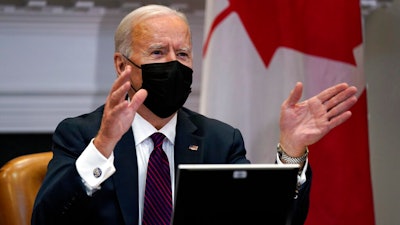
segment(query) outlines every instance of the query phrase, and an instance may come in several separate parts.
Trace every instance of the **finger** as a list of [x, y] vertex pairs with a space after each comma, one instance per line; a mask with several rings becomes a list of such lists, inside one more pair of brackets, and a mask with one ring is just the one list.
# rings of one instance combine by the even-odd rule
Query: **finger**
[[350, 118], [352, 114], [350, 111], [347, 111], [343, 113], [331, 119], [330, 118], [329, 125], [329, 129], [332, 129], [341, 124]]
[[341, 114], [348, 110], [357, 102], [357, 98], [355, 96], [351, 96], [353, 97], [348, 98], [344, 101], [338, 104], [334, 107], [329, 110], [327, 114], [327, 116], [329, 119], [330, 120], [335, 117], [336, 117]]
[[336, 95], [332, 97], [328, 100], [324, 102], [324, 104], [326, 107], [328, 111], [332, 108], [344, 101], [354, 96], [357, 92], [357, 88], [353, 86], [351, 87], [349, 87], [336, 94]]
[[114, 92], [115, 91], [120, 87], [125, 84], [129, 80], [132, 68], [131, 66], [127, 65], [125, 68], [125, 69], [118, 77], [115, 81], [110, 91], [110, 93]]
[[137, 110], [143, 103], [147, 96], [147, 90], [143, 89], [139, 89], [133, 96], [129, 105], [129, 106], [133, 111], [137, 111]]
[[109, 103], [111, 107], [115, 106], [115, 105], [119, 104], [124, 101], [127, 93], [130, 88], [130, 82], [128, 81], [126, 82], [116, 90], [110, 94], [110, 99]]
[[285, 102], [289, 107], [293, 106], [298, 103], [301, 98], [302, 94], [303, 86], [301, 82], [297, 82], [295, 86], [292, 91], [291, 91], [289, 96], [286, 100]]
[[346, 83], [341, 83], [326, 89], [318, 94], [317, 97], [322, 103], [324, 103], [330, 99], [334, 96], [336, 95], [347, 88], [348, 88], [348, 84]]
[[110, 91], [108, 101], [110, 106], [112, 107], [120, 103], [125, 100], [125, 97], [130, 87], [130, 74], [131, 68], [130, 66], [126, 66], [124, 71], [118, 77], [115, 81]]

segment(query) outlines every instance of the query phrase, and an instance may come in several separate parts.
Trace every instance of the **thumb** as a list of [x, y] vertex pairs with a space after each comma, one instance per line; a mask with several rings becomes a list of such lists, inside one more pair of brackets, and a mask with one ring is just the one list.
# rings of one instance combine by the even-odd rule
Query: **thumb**
[[290, 93], [289, 97], [285, 100], [286, 105], [290, 107], [293, 106], [298, 103], [298, 102], [301, 98], [303, 89], [303, 84], [301, 82], [297, 82], [295, 86]]

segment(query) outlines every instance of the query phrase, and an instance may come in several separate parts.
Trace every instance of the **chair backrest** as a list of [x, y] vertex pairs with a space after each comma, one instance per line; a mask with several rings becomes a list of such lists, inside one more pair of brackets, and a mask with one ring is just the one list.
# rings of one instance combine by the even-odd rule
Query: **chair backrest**
[[44, 152], [42, 153], [37, 153], [20, 156], [11, 160], [0, 169], [0, 225], [31, 225], [31, 216], [36, 195], [41, 185], [47, 170], [48, 163], [52, 157], [52, 152]]

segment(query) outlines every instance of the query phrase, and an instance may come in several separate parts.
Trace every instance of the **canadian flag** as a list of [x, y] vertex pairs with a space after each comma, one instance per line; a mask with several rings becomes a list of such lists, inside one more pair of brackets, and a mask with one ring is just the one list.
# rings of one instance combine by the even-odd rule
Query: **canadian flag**
[[303, 99], [308, 98], [337, 83], [346, 82], [357, 87], [359, 100], [351, 110], [353, 114], [349, 120], [337, 127], [317, 143], [309, 147], [310, 151], [309, 160], [313, 173], [309, 212], [306, 225], [350, 225], [359, 224], [368, 225], [375, 224], [370, 171], [366, 94], [363, 72], [362, 30], [359, 0], [274, 0], [254, 1], [232, 0], [208, 0], [206, 4], [204, 48], [203, 49], [203, 75], [200, 105], [200, 111], [205, 115], [222, 120], [240, 129], [244, 137], [249, 159], [254, 163], [273, 163], [276, 156], [276, 145], [279, 139], [279, 120], [280, 106], [298, 80], [304, 83]]

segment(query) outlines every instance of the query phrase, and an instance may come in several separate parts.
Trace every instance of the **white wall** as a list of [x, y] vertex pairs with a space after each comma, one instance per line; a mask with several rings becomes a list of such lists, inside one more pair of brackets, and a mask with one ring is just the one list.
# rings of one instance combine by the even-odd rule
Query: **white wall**
[[52, 131], [60, 120], [68, 116], [73, 116], [89, 111], [102, 102], [115, 75], [112, 65], [113, 42], [112, 37], [117, 22], [119, 18], [94, 15], [73, 14], [33, 13], [0, 14], [0, 132], [19, 132], [24, 131], [45, 132]]
[[[68, 116], [73, 116], [90, 111], [102, 104], [115, 77], [112, 61], [113, 47], [113, 34], [122, 14], [103, 15], [99, 14], [90, 15], [72, 14], [68, 15], [40, 14], [8, 14], [1, 11], [0, 16], [0, 132], [52, 132], [59, 121]], [[400, 126], [400, 28], [400, 0], [396, 0], [390, 8], [377, 10], [365, 18], [365, 71], [368, 87], [368, 101], [371, 162], [376, 218], [377, 225], [389, 225], [400, 224], [400, 184], [398, 172], [400, 168], [400, 134], [398, 130]], [[201, 62], [201, 47], [203, 35], [203, 14], [188, 15], [193, 32], [194, 50], [195, 55], [193, 92], [187, 104], [191, 108], [197, 111], [200, 86]], [[348, 157], [358, 158], [350, 153]]]
[[[368, 95], [369, 125], [372, 177], [374, 193], [374, 197], [376, 220], [376, 225], [395, 225], [400, 224], [400, 133], [399, 129], [400, 127], [400, 0], [395, 0], [390, 8], [380, 9], [374, 12], [365, 19], [365, 71], [368, 87], [367, 91]], [[356, 160], [357, 156], [351, 156]]]

